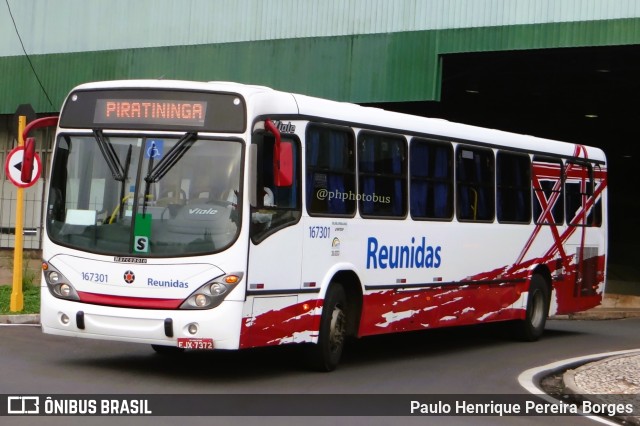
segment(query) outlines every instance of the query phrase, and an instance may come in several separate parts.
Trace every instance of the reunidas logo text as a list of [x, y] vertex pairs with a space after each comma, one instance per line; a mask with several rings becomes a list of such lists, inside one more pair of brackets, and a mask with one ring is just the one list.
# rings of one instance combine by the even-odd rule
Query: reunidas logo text
[[419, 268], [439, 268], [442, 262], [441, 255], [441, 246], [426, 245], [426, 237], [422, 236], [419, 243], [416, 243], [416, 238], [412, 236], [410, 245], [380, 245], [376, 237], [369, 237], [367, 244], [367, 254], [366, 269], [380, 269]]

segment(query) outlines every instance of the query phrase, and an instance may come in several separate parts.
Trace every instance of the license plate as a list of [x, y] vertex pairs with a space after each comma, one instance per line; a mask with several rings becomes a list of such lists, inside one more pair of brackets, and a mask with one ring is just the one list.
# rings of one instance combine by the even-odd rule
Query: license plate
[[177, 338], [177, 345], [179, 348], [190, 349], [214, 349], [213, 339], [203, 338]]

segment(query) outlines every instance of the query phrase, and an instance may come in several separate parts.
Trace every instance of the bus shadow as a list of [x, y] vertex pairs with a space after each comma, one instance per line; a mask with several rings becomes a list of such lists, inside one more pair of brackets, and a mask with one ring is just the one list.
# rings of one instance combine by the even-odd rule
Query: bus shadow
[[[343, 356], [343, 364], [348, 365], [376, 363], [391, 360], [413, 359], [417, 357], [423, 357], [427, 360], [434, 357], [491, 347], [503, 347], [507, 350], [510, 345], [519, 345], [527, 343], [518, 340], [513, 335], [511, 324], [505, 323], [496, 323], [418, 331], [398, 334], [381, 335], [353, 341]], [[546, 330], [541, 340], [563, 339], [570, 335], [581, 334], [562, 330]]]
[[[295, 345], [249, 349], [237, 351], [189, 351], [172, 355], [156, 354], [149, 346], [147, 351], [141, 352], [139, 345], [135, 345], [136, 353], [127, 355], [110, 352], [110, 356], [68, 359], [60, 362], [78, 367], [112, 370], [127, 373], [176, 380], [211, 382], [233, 384], [249, 379], [271, 378], [304, 373], [317, 374], [309, 370], [305, 362], [305, 345]], [[406, 360], [424, 359], [428, 363], [432, 358], [490, 347], [504, 347], [507, 352], [509, 345], [524, 344], [513, 339], [507, 324], [488, 324], [463, 327], [448, 328], [375, 336], [349, 341], [344, 352], [339, 370], [364, 367], [380, 363], [391, 363]], [[565, 340], [569, 336], [582, 334], [578, 332], [554, 329], [546, 331], [542, 340]]]

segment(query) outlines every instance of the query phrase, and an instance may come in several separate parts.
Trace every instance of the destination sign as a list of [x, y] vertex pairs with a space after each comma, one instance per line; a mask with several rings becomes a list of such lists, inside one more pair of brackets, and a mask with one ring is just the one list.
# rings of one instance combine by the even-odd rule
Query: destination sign
[[200, 127], [204, 126], [207, 106], [206, 102], [172, 100], [160, 101], [154, 101], [146, 99], [133, 99], [129, 100], [115, 99], [97, 99], [96, 104], [94, 120], [97, 123], [141, 123], [183, 125], [188, 125]]
[[198, 131], [241, 133], [246, 129], [246, 108], [241, 96], [230, 93], [219, 93], [196, 91], [137, 89], [103, 89], [71, 92], [62, 110], [60, 120], [60, 128], [69, 128], [153, 130], [175, 130], [186, 131], [192, 129]]

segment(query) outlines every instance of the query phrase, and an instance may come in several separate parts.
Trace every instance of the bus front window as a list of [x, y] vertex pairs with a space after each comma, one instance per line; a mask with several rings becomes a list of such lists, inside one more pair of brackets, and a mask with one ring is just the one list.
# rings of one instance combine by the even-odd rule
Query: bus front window
[[200, 139], [195, 135], [163, 137], [115, 136], [94, 131], [94, 135], [62, 135], [57, 145], [53, 162], [47, 214], [47, 231], [53, 241], [62, 245], [104, 254], [125, 255], [180, 256], [215, 252], [223, 250], [235, 240], [240, 228], [240, 206], [236, 201], [240, 188], [240, 166], [242, 147], [240, 142]]

